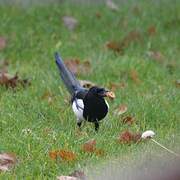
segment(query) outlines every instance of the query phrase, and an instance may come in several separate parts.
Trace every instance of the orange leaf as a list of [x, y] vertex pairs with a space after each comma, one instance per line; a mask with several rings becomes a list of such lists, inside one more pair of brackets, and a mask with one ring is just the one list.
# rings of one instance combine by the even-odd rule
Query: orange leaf
[[52, 160], [56, 160], [58, 156], [58, 152], [60, 151], [51, 151], [49, 152], [49, 156]]
[[96, 140], [94, 139], [92, 139], [88, 141], [84, 144], [83, 143], [82, 149], [85, 153], [86, 152], [90, 153], [95, 152], [96, 148]]
[[65, 150], [54, 150], [56, 151], [51, 151], [50, 150], [49, 155], [52, 160], [56, 160], [59, 156], [62, 160], [67, 161], [72, 161], [76, 159], [76, 156], [74, 152]]
[[128, 144], [130, 143], [139, 141], [141, 137], [141, 134], [137, 133], [133, 133], [127, 130], [127, 131], [122, 132], [122, 133], [119, 135], [118, 140], [119, 143]]
[[59, 156], [63, 159], [61, 160], [68, 161], [72, 161], [76, 159], [76, 156], [74, 152], [65, 150], [60, 150], [58, 154], [59, 154]]

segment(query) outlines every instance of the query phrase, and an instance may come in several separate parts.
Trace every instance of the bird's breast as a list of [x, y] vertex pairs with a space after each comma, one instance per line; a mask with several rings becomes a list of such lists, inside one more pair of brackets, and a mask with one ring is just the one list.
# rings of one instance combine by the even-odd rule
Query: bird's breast
[[85, 99], [84, 102], [84, 109], [83, 114], [84, 118], [88, 121], [93, 122], [98, 120], [99, 121], [101, 120], [107, 115], [108, 111], [108, 106], [104, 99], [102, 98], [88, 98], [90, 99]]

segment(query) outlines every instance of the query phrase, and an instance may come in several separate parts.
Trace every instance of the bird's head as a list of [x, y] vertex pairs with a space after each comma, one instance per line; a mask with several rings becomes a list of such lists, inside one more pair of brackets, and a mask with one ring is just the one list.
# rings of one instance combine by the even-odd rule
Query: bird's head
[[98, 86], [94, 86], [90, 88], [89, 91], [90, 93], [98, 97], [105, 98], [103, 97], [108, 97], [112, 99], [116, 98], [115, 97], [115, 94], [112, 92], [103, 88], [97, 87]]

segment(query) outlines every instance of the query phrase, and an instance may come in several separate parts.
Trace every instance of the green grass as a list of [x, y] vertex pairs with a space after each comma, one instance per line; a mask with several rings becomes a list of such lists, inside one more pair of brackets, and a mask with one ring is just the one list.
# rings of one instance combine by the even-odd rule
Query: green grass
[[[16, 92], [0, 87], [0, 152], [14, 152], [20, 160], [12, 171], [0, 174], [0, 179], [54, 179], [59, 175], [67, 175], [76, 169], [83, 169], [89, 172], [89, 167], [105, 160], [113, 158], [120, 158], [129, 154], [155, 147], [150, 143], [135, 145], [123, 145], [116, 143], [116, 139], [121, 132], [127, 129], [143, 132], [149, 128], [156, 132], [156, 139], [175, 150], [179, 150], [179, 143], [177, 138], [180, 128], [179, 114], [180, 102], [180, 93], [174, 82], [180, 78], [180, 40], [179, 36], [180, 28], [180, 4], [178, 0], [173, 3], [166, 1], [142, 1], [134, 3], [130, 1], [121, 5], [119, 12], [113, 12], [103, 5], [75, 5], [71, 4], [40, 6], [25, 8], [5, 6], [0, 6], [0, 36], [6, 37], [8, 41], [5, 49], [0, 51], [0, 60], [6, 59], [10, 62], [9, 72], [13, 74], [18, 71], [21, 76], [31, 78], [31, 86], [24, 89], [20, 87]], [[107, 88], [110, 82], [117, 83], [124, 82], [127, 86], [123, 89], [117, 89], [115, 102], [110, 102], [110, 112], [106, 120], [101, 123], [99, 132], [96, 134], [92, 125], [87, 122], [82, 131], [88, 135], [77, 136], [76, 120], [71, 108], [64, 100], [68, 99], [68, 95], [60, 79], [54, 60], [54, 51], [59, 51], [64, 59], [72, 57], [79, 58], [83, 61], [87, 59], [92, 63], [92, 73], [78, 76], [79, 79], [90, 80]], [[120, 40], [132, 30], [137, 30], [143, 35], [142, 43], [134, 42], [126, 48], [123, 55], [119, 55], [105, 48], [105, 43], [110, 40]], [[77, 160], [69, 163], [51, 160], [48, 155], [49, 150], [69, 149], [77, 154]], [[81, 144], [92, 138], [96, 139], [98, 148], [101, 148], [107, 153], [102, 157], [81, 152]], [[120, 103], [128, 105], [128, 112], [124, 115], [131, 115], [135, 117], [137, 123], [131, 126], [122, 124], [121, 117], [117, 117], [113, 112]], [[60, 18], [65, 15], [69, 15], [78, 19], [79, 25], [75, 31], [71, 32], [65, 28]], [[149, 50], [160, 51], [165, 57], [162, 64], [152, 60], [146, 55]], [[130, 78], [129, 73], [134, 68], [138, 73], [141, 83], [137, 84]], [[51, 104], [41, 98], [45, 91], [49, 91], [55, 96]], [[156, 35], [149, 37], [146, 32], [150, 25], [155, 25], [157, 31]], [[31, 128], [32, 134], [23, 134], [23, 129]], [[139, 14], [133, 14], [133, 6], [139, 7]], [[167, 68], [169, 64], [174, 64], [172, 72]], [[102, 15], [100, 19], [95, 16], [98, 11]]]

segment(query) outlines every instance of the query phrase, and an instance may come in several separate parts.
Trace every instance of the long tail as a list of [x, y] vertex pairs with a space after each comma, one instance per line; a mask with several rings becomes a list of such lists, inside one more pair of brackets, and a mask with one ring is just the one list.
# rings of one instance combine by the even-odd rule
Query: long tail
[[79, 82], [72, 73], [72, 72], [69, 71], [62, 60], [58, 53], [56, 51], [55, 56], [56, 63], [60, 72], [60, 75], [67, 89], [72, 96], [76, 90], [77, 92], [77, 90], [82, 88], [80, 84], [79, 83]]

